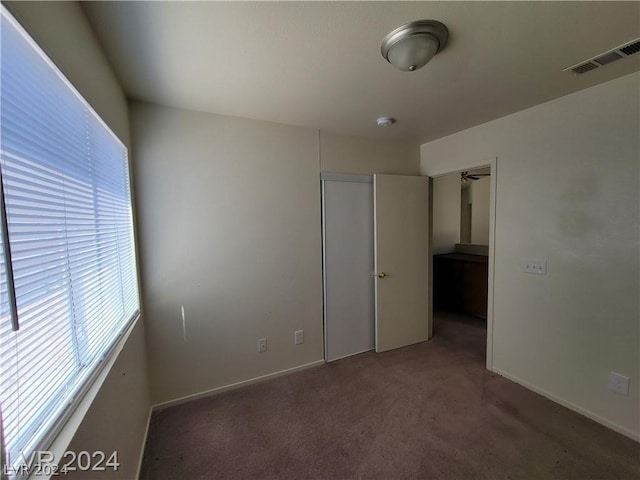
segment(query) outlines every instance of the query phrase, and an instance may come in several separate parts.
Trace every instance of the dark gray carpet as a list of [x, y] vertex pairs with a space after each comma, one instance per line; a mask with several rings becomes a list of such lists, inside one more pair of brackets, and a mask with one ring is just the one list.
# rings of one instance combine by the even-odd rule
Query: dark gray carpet
[[141, 476], [142, 480], [185, 479], [470, 479], [640, 479], [640, 445], [590, 420], [484, 369], [486, 330], [482, 321], [451, 314], [438, 314], [434, 338], [428, 342], [381, 354], [370, 352], [333, 363], [155, 412], [152, 417]]

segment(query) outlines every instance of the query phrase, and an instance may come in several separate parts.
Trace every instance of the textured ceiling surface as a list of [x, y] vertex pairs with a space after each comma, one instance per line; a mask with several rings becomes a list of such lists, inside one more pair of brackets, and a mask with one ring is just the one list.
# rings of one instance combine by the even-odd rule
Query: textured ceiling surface
[[[86, 2], [82, 5], [129, 98], [169, 106], [303, 126], [330, 132], [426, 142], [640, 69], [640, 54], [579, 76], [561, 70], [640, 36], [640, 2], [133, 2]], [[446, 24], [450, 32], [449, 43], [427, 66], [415, 72], [400, 72], [391, 66], [380, 56], [380, 43], [385, 34], [401, 24], [418, 19], [436, 19]], [[380, 129], [374, 121], [380, 115], [394, 116], [398, 121], [392, 128]]]

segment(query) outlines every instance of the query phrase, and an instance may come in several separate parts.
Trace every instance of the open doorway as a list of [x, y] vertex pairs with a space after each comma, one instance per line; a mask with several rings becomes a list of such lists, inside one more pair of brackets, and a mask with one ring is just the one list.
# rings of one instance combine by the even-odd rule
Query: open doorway
[[493, 219], [492, 210], [495, 200], [493, 196], [492, 165], [483, 167], [456, 171], [433, 178], [432, 185], [432, 288], [434, 336], [464, 337], [466, 341], [455, 344], [468, 346], [469, 352], [478, 356], [478, 361], [483, 362], [490, 368], [491, 356], [488, 328], [490, 296], [489, 291], [490, 268], [493, 255], [489, 255], [493, 240]]

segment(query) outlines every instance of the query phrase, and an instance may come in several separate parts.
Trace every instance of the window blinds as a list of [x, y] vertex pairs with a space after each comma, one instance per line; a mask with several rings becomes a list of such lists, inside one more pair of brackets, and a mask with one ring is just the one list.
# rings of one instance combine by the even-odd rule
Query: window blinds
[[[6, 451], [11, 461], [43, 447], [42, 443], [65, 411], [77, 400], [78, 393], [119, 336], [137, 314], [139, 305], [130, 195], [127, 150], [45, 55], [2, 6], [0, 96], [0, 162], [11, 258], [0, 258], [0, 402]], [[8, 261], [12, 264], [19, 330], [12, 328], [7, 270]]]

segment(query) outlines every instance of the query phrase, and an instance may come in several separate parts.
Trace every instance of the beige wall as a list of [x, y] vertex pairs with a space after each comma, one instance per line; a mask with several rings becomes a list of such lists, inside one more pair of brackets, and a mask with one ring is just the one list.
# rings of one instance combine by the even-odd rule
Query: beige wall
[[[421, 171], [428, 176], [484, 164], [487, 158], [497, 157], [497, 203], [495, 241], [495, 286], [493, 332], [493, 367], [499, 372], [632, 437], [640, 438], [639, 325], [640, 258], [639, 241], [640, 75], [633, 74], [423, 145], [421, 149]], [[630, 396], [621, 396], [606, 389], [609, 371], [616, 371], [631, 378]], [[525, 259], [547, 260], [547, 276], [523, 274], [521, 261]]]
[[[146, 308], [152, 400], [157, 404], [318, 361], [323, 359], [319, 160], [317, 131], [269, 123], [135, 103], [131, 105], [143, 278], [143, 290]], [[294, 330], [304, 329], [305, 344], [294, 346]], [[268, 352], [258, 352], [258, 339], [268, 338]], [[184, 329], [181, 310], [185, 312]]]
[[377, 140], [361, 137], [332, 134], [321, 132], [320, 137], [320, 150], [321, 160], [320, 171], [325, 172], [364, 174], [382, 173], [389, 174], [419, 175], [420, 153], [418, 144], [413, 144], [405, 142], [393, 142], [382, 140]]
[[[319, 134], [317, 130], [161, 107], [142, 103], [131, 104], [136, 186], [142, 251], [143, 293], [146, 308], [149, 356], [153, 404], [170, 402], [249, 380], [323, 361], [320, 170], [355, 173], [417, 173], [419, 167], [418, 146], [410, 149], [397, 144], [355, 137]], [[294, 346], [294, 330], [305, 330], [305, 344]], [[258, 338], [268, 338], [268, 352], [258, 353]], [[185, 311], [184, 329], [181, 308]]]
[[472, 206], [471, 233], [471, 243], [478, 245], [489, 245], [489, 223], [490, 189], [490, 177], [484, 177], [473, 181], [469, 187], [469, 199]]
[[456, 243], [460, 243], [461, 215], [461, 185], [459, 173], [442, 176], [433, 179], [432, 187], [433, 191], [432, 220], [432, 251], [433, 255], [453, 252]]
[[[3, 2], [9, 10], [25, 28], [124, 143], [129, 146], [129, 128], [127, 103], [123, 93], [88, 25], [80, 6], [75, 2]], [[150, 403], [148, 389], [144, 328], [140, 320], [134, 329], [85, 416], [81, 419], [73, 418], [70, 424], [81, 422], [76, 432], [63, 430], [62, 435], [73, 438], [68, 448], [77, 451], [118, 451], [121, 465], [116, 476], [112, 475], [107, 478], [133, 478], [136, 474], [146, 428]], [[94, 478], [87, 472], [83, 472], [83, 479]]]

